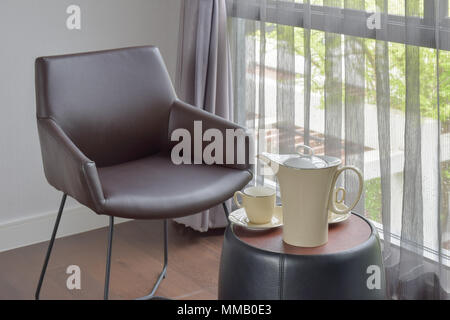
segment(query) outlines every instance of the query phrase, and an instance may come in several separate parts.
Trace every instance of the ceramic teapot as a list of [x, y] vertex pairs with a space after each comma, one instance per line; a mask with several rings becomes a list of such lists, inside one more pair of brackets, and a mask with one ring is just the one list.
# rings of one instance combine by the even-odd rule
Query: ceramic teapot
[[[309, 150], [308, 154], [282, 154], [261, 153], [257, 157], [270, 166], [276, 175], [279, 183], [283, 210], [283, 241], [291, 245], [305, 247], [316, 247], [328, 242], [328, 210], [338, 214], [347, 214], [356, 206], [361, 196], [363, 185], [363, 178], [361, 173], [356, 167], [346, 166], [339, 168], [341, 160], [335, 157], [314, 155], [311, 147], [301, 145], [305, 149]], [[342, 187], [336, 188], [336, 183], [339, 176], [344, 170], [351, 170], [357, 174], [359, 181], [358, 194], [354, 202], [348, 208], [344, 203], [346, 192]]]

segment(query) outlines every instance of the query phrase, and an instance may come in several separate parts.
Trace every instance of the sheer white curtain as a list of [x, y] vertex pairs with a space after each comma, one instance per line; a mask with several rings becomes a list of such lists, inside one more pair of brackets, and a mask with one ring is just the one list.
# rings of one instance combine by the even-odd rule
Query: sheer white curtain
[[[450, 234], [449, 204], [450, 176], [450, 32], [448, 0], [306, 0], [302, 1], [274, 0], [227, 0], [228, 26], [232, 60], [235, 121], [250, 128], [267, 130], [265, 139], [258, 139], [258, 152], [273, 148], [272, 129], [278, 129], [280, 152], [292, 152], [297, 144], [311, 145], [317, 154], [323, 153], [340, 157], [344, 163], [359, 166], [365, 177], [365, 194], [355, 210], [372, 220], [379, 229], [383, 242], [383, 252], [390, 297], [400, 299], [449, 298]], [[350, 192], [349, 202], [354, 201], [351, 195], [357, 186], [356, 178], [349, 174], [341, 181]], [[275, 178], [258, 175], [257, 182], [276, 186]]]

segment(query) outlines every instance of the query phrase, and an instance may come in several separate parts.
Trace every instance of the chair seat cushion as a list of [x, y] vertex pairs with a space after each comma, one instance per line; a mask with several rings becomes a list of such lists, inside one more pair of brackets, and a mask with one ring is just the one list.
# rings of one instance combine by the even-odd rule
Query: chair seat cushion
[[164, 154], [158, 154], [149, 157], [113, 166], [97, 168], [105, 199], [102, 210], [103, 214], [127, 218], [140, 219], [156, 219], [180, 217], [190, 215], [212, 207], [232, 197], [234, 192], [245, 186], [251, 179], [250, 171], [226, 168], [218, 165], [189, 165], [185, 164], [177, 165], [173, 164], [169, 156]]

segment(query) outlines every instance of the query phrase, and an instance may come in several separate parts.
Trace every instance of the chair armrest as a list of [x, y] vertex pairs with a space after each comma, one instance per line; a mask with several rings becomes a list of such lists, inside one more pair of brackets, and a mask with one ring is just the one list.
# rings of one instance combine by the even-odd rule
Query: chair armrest
[[101, 213], [101, 205], [104, 201], [104, 197], [95, 163], [86, 157], [70, 139], [58, 124], [52, 118], [38, 118], [38, 130], [41, 148], [44, 170], [46, 178], [50, 185], [74, 198], [81, 203], [92, 209], [98, 213]]
[[[249, 133], [242, 127], [230, 121], [195, 107], [179, 100], [175, 100], [171, 107], [169, 119], [169, 151], [179, 142], [177, 141], [171, 141], [172, 132], [177, 129], [185, 129], [190, 132], [192, 142], [191, 153], [194, 157], [194, 121], [201, 121], [202, 129], [202, 137], [207, 129], [217, 129], [222, 133], [223, 141], [223, 163], [216, 163], [226, 167], [243, 170], [247, 170], [251, 169], [250, 160], [253, 155], [252, 145]], [[246, 134], [244, 138], [246, 142], [241, 146], [237, 142], [238, 138], [234, 138], [233, 148], [227, 148], [226, 137], [226, 133], [227, 129], [239, 129]], [[202, 155], [204, 149], [211, 141], [204, 141], [202, 144]], [[230, 153], [228, 158], [226, 153]], [[227, 159], [232, 160], [227, 162]], [[238, 155], [239, 151], [240, 157]]]

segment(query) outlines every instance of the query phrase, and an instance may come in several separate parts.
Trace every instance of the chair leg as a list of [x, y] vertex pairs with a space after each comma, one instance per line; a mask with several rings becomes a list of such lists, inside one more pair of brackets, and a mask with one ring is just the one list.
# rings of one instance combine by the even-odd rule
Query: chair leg
[[168, 261], [168, 221], [166, 218], [164, 221], [164, 265], [162, 270], [150, 293], [148, 295], [135, 299], [138, 300], [148, 300], [153, 298], [159, 286], [162, 281], [166, 276]]
[[229, 211], [227, 207], [225, 202], [223, 202], [222, 205], [227, 219], [228, 219], [229, 213]]
[[110, 215], [109, 224], [108, 244], [107, 253], [106, 267], [105, 274], [104, 297], [104, 300], [108, 300], [109, 294], [109, 282], [110, 278], [111, 260], [112, 243], [113, 239], [114, 219], [114, 217]]
[[35, 294], [35, 299], [39, 301], [39, 298], [40, 292], [45, 275], [49, 260], [52, 250], [54, 242], [56, 236], [60, 221], [61, 217], [65, 204], [67, 196], [67, 194], [63, 194], [60, 204], [60, 205], [56, 220], [50, 241], [48, 247], [46, 255], [43, 266], [41, 272], [37, 288]]
[[[66, 202], [67, 194], [63, 194], [60, 205], [56, 220], [43, 265], [35, 295], [35, 299], [39, 300], [40, 291], [42, 286], [48, 264], [61, 218], [64, 207]], [[139, 300], [147, 300], [153, 298], [162, 280], [166, 277], [168, 261], [168, 221], [166, 218], [164, 221], [164, 266], [151, 292], [146, 296], [136, 299]], [[109, 296], [109, 287], [111, 263], [111, 258], [114, 223], [114, 217], [110, 216], [109, 223], [108, 243], [105, 275], [104, 298], [106, 301]]]

